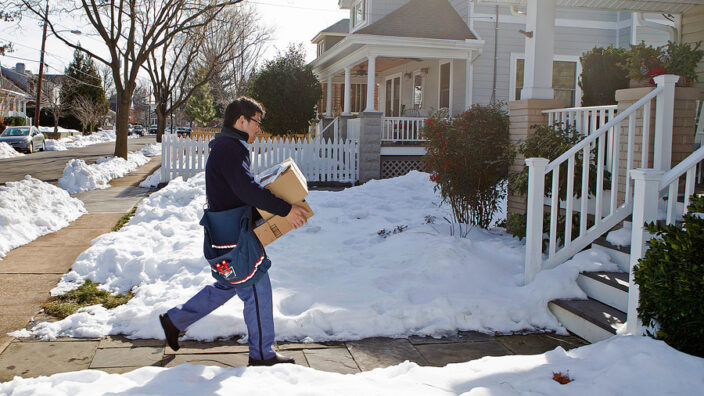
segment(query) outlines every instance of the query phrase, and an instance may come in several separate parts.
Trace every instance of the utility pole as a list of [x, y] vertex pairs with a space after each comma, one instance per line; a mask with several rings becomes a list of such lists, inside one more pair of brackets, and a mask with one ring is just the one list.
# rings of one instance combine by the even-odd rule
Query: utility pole
[[44, 19], [43, 33], [42, 40], [40, 60], [39, 69], [38, 81], [37, 86], [37, 95], [35, 113], [35, 127], [39, 128], [39, 122], [41, 103], [41, 89], [43, 74], [44, 63], [45, 47], [47, 32], [47, 28], [49, 5], [49, 1], [47, 0], [46, 9]]
[[171, 129], [171, 133], [174, 133], [173, 118], [173, 95], [170, 95], [170, 117]]

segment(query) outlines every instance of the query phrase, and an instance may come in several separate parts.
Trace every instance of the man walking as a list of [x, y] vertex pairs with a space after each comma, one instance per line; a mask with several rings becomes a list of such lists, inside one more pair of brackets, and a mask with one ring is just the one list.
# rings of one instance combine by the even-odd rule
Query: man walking
[[[253, 143], [260, 130], [260, 124], [265, 112], [261, 104], [250, 98], [241, 97], [231, 103], [226, 108], [222, 130], [210, 143], [211, 150], [207, 161], [205, 173], [207, 202], [210, 211], [218, 212], [249, 205], [283, 217], [296, 229], [305, 223], [307, 210], [301, 206], [289, 204], [270, 193], [255, 181], [250, 171], [250, 155], [248, 144]], [[249, 366], [266, 366], [282, 363], [294, 363], [294, 359], [286, 357], [274, 352], [273, 347], [275, 337], [274, 330], [271, 283], [268, 274], [264, 274], [255, 284], [247, 287], [233, 287], [228, 284], [217, 282], [204, 288], [184, 304], [170, 309], [167, 313], [160, 315], [160, 321], [169, 345], [175, 351], [179, 349], [178, 338], [188, 327], [220, 306], [236, 295], [244, 302], [244, 319], [248, 329], [249, 359]]]

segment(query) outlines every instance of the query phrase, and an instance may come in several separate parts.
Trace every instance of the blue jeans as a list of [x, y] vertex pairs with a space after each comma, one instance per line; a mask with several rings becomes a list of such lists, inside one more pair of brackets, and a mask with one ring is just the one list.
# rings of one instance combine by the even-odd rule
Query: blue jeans
[[236, 295], [244, 302], [244, 318], [248, 331], [249, 354], [253, 359], [262, 360], [271, 358], [275, 356], [273, 348], [275, 334], [274, 330], [271, 283], [268, 274], [264, 274], [257, 283], [249, 287], [235, 288], [227, 286], [217, 282], [202, 289], [184, 304], [170, 309], [167, 313], [172, 322], [180, 331], [184, 331], [191, 325], [222, 305]]

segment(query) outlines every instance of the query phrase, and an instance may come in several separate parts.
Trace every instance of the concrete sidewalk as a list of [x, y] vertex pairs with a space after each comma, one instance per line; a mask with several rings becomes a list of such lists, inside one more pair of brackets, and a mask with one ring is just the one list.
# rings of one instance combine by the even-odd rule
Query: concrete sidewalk
[[[79, 339], [67, 338], [50, 342], [14, 339], [6, 333], [27, 327], [32, 319], [39, 320], [49, 319], [38, 312], [49, 297], [49, 292], [69, 269], [79, 255], [90, 246], [93, 239], [100, 235], [110, 232], [119, 219], [148, 195], [148, 190], [136, 185], [159, 167], [160, 157], [154, 157], [151, 162], [122, 178], [113, 180], [109, 189], [86, 192], [74, 195], [85, 203], [88, 212], [65, 228], [10, 251], [0, 264], [0, 382], [11, 380], [15, 375], [27, 378], [86, 369], [97, 369], [112, 373], [122, 373], [146, 366], [172, 367], [184, 363], [224, 366], [243, 366], [247, 364], [248, 347], [235, 339], [204, 343], [185, 341], [178, 353], [170, 349], [163, 340], [129, 340], [120, 336], [111, 336], [99, 339]], [[443, 366], [449, 363], [463, 362], [487, 356], [543, 353], [559, 346], [568, 349], [585, 345], [586, 341], [574, 336], [559, 336], [554, 334], [494, 335], [471, 332], [459, 332], [451, 336], [440, 339], [425, 337], [412, 337], [400, 339], [376, 338], [343, 342], [321, 343], [280, 343], [275, 347], [283, 353], [295, 358], [298, 364], [321, 370], [343, 373], [354, 373], [397, 364], [407, 360], [423, 365]]]

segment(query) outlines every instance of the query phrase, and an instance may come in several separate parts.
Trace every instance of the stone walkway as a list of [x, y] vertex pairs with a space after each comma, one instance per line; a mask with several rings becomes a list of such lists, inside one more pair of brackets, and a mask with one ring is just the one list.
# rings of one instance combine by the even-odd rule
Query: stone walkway
[[[81, 339], [67, 338], [49, 342], [15, 339], [5, 334], [26, 327], [32, 320], [39, 321], [48, 319], [38, 312], [49, 296], [49, 292], [82, 252], [90, 246], [93, 239], [111, 230], [118, 220], [148, 194], [148, 190], [137, 187], [138, 183], [159, 167], [160, 157], [154, 157], [151, 162], [122, 178], [113, 180], [110, 189], [86, 192], [74, 195], [84, 201], [88, 212], [65, 228], [10, 251], [0, 264], [0, 383], [18, 376], [26, 378], [87, 369], [95, 369], [113, 373], [122, 373], [146, 366], [171, 367], [185, 363], [236, 367], [246, 365], [248, 360], [247, 345], [239, 343], [236, 339], [205, 343], [184, 341], [180, 350], [176, 353], [161, 340], [130, 340], [120, 336], [111, 336], [100, 339]], [[297, 364], [321, 370], [349, 374], [398, 364], [407, 360], [423, 365], [438, 366], [490, 356], [543, 353], [559, 346], [569, 349], [585, 345], [586, 341], [574, 336], [561, 336], [553, 334], [491, 335], [474, 332], [460, 332], [453, 336], [437, 339], [426, 337], [412, 337], [399, 339], [373, 338], [355, 341], [323, 343], [280, 343], [275, 347], [281, 352], [296, 359]]]
[[[185, 363], [229, 367], [246, 366], [248, 359], [248, 346], [233, 340], [204, 343], [184, 340], [176, 353], [161, 340], [146, 339], [130, 340], [120, 336], [110, 336], [102, 339], [77, 339], [67, 338], [50, 342], [14, 340], [0, 356], [0, 382], [11, 380], [15, 376], [26, 378], [87, 369], [101, 370], [110, 373], [125, 373], [144, 366], [171, 367]], [[410, 337], [406, 339], [372, 338], [356, 341], [321, 343], [280, 343], [275, 347], [285, 355], [295, 358], [297, 364], [324, 371], [350, 374], [398, 364], [408, 360], [424, 366], [444, 366], [450, 363], [464, 362], [488, 356], [540, 354], [560, 346], [567, 349], [583, 346], [587, 343], [576, 336], [561, 336], [553, 334], [539, 334], [496, 336], [473, 332], [461, 332], [453, 337], [435, 339], [427, 337]]]

